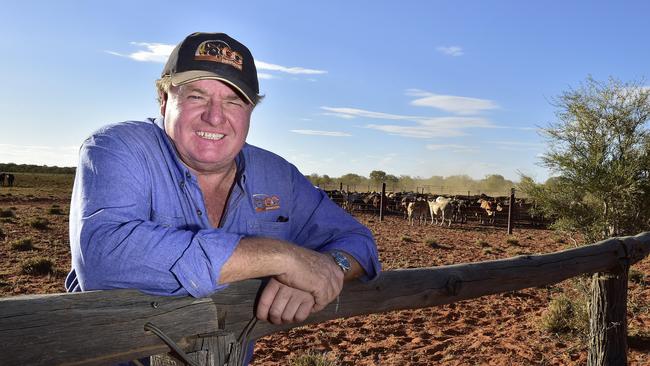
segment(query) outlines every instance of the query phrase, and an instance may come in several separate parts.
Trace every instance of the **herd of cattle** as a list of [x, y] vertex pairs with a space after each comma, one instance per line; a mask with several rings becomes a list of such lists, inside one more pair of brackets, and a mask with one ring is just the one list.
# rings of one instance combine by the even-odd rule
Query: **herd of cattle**
[[9, 173], [0, 173], [0, 186], [4, 186], [11, 187], [14, 185], [15, 176], [13, 174]]
[[[385, 200], [384, 213], [403, 216], [410, 225], [434, 224], [451, 226], [452, 223], [464, 224], [470, 221], [480, 224], [499, 225], [507, 224], [509, 211], [510, 197], [491, 197], [484, 194], [473, 196], [448, 196], [407, 192], [391, 192], [386, 195]], [[381, 203], [381, 194], [377, 192], [362, 193], [333, 190], [326, 192], [331, 199], [349, 212], [369, 212], [378, 213]], [[515, 199], [511, 219], [519, 225], [538, 227], [546, 226], [549, 222], [536, 212], [534, 203], [519, 198]]]

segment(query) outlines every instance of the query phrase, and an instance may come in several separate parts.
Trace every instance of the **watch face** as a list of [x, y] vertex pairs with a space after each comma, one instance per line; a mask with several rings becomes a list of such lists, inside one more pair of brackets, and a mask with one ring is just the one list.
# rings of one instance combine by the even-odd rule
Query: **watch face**
[[351, 268], [350, 264], [347, 258], [341, 253], [337, 251], [332, 251], [331, 254], [337, 264], [342, 269], [344, 273], [345, 272], [349, 271]]

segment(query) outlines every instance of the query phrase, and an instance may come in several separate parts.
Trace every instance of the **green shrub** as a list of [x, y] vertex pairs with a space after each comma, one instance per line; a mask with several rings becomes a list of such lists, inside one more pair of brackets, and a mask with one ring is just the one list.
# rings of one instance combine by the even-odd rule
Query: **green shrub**
[[488, 242], [486, 240], [482, 239], [477, 239], [475, 243], [480, 246], [484, 248], [488, 247], [490, 246]]
[[1, 227], [0, 228], [0, 240], [4, 240], [5, 238], [5, 234]]
[[435, 247], [439, 246], [439, 245], [436, 239], [432, 238], [430, 238], [426, 240], [425, 243], [430, 246]]
[[22, 251], [26, 251], [33, 250], [34, 248], [32, 238], [27, 238], [23, 239], [17, 240], [11, 243], [11, 247], [13, 250]]
[[407, 236], [402, 236], [401, 239], [402, 242], [410, 243], [414, 242], [414, 240]]
[[30, 258], [22, 262], [21, 266], [23, 274], [32, 275], [43, 275], [52, 274], [54, 271], [54, 266], [52, 261], [46, 258], [40, 257]]
[[3, 218], [11, 218], [15, 217], [15, 212], [9, 209], [3, 209], [1, 210], [0, 211], [0, 217]]
[[642, 272], [634, 268], [629, 269], [628, 277], [629, 281], [639, 284], [641, 284], [645, 282], [645, 274]]
[[333, 361], [327, 353], [321, 354], [311, 351], [306, 353], [291, 357], [289, 362], [289, 366], [336, 366], [338, 365], [334, 359]]
[[552, 299], [541, 319], [541, 328], [552, 333], [568, 334], [587, 335], [589, 328], [588, 304], [586, 298], [579, 296], [572, 298], [564, 294], [562, 294]]
[[513, 237], [510, 237], [506, 239], [506, 243], [509, 245], [519, 245], [519, 240]]
[[49, 226], [50, 222], [46, 218], [38, 217], [30, 221], [30, 226], [36, 229], [43, 230], [49, 229]]
[[51, 207], [48, 211], [49, 214], [56, 215], [62, 215], [65, 213], [58, 207]]

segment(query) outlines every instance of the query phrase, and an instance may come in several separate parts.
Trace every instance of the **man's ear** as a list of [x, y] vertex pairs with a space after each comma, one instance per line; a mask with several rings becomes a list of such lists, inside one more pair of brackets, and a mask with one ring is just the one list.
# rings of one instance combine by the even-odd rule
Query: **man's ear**
[[162, 117], [165, 117], [166, 103], [167, 105], [168, 97], [168, 93], [161, 93], [160, 98], [160, 113]]

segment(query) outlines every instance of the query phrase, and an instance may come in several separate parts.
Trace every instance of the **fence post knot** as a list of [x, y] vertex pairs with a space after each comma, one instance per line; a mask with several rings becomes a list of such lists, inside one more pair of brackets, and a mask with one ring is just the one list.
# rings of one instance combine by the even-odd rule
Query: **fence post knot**
[[457, 296], [459, 293], [462, 287], [463, 282], [461, 278], [457, 275], [453, 274], [449, 276], [445, 285], [445, 288], [447, 295], [452, 296]]

